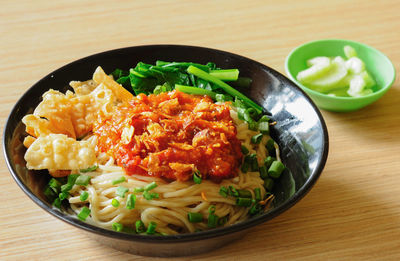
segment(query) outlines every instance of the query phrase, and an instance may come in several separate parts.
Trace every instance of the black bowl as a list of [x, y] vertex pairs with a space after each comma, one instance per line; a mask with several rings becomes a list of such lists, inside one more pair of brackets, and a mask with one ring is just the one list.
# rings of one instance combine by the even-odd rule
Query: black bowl
[[[295, 205], [313, 186], [324, 168], [328, 153], [328, 135], [325, 123], [318, 109], [307, 95], [292, 82], [276, 71], [262, 64], [247, 58], [227, 52], [201, 47], [170, 45], [151, 45], [119, 49], [96, 54], [73, 62], [49, 74], [34, 85], [25, 93], [12, 110], [6, 124], [3, 139], [3, 149], [8, 167], [14, 179], [21, 188], [35, 203], [54, 216], [86, 232], [100, 242], [123, 251], [141, 255], [158, 256], [175, 256], [190, 255], [212, 250], [238, 238], [250, 228], [273, 218]], [[43, 195], [42, 192], [48, 176], [35, 173], [26, 169], [23, 157], [25, 150], [22, 144], [22, 140], [25, 134], [21, 121], [22, 117], [33, 110], [41, 100], [41, 95], [50, 88], [66, 92], [70, 80], [90, 80], [94, 71], [99, 64], [108, 74], [116, 68], [128, 69], [135, 66], [138, 61], [153, 63], [157, 60], [174, 61], [189, 61], [202, 63], [213, 62], [222, 68], [239, 68], [241, 76], [248, 76], [253, 80], [250, 88], [241, 90], [245, 94], [264, 107], [265, 111], [271, 114], [278, 123], [271, 129], [271, 135], [277, 142], [281, 149], [282, 160], [287, 167], [274, 189], [275, 198], [272, 209], [261, 215], [231, 226], [196, 233], [164, 236], [141, 235], [120, 233], [90, 225], [53, 208]]]

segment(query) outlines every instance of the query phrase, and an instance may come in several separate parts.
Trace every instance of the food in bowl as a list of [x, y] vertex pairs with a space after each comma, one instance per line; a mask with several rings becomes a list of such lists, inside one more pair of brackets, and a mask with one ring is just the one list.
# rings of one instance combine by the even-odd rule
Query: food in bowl
[[[43, 100], [32, 113], [22, 118], [29, 135], [25, 138], [27, 169], [47, 169], [52, 177], [45, 189], [45, 194], [55, 207], [76, 214], [78, 218], [101, 227], [129, 233], [166, 234], [188, 233], [233, 224], [262, 213], [267, 209], [273, 198], [271, 192], [274, 180], [278, 178], [285, 167], [280, 161], [279, 148], [269, 135], [269, 126], [275, 123], [262, 113], [262, 108], [223, 81], [244, 82], [238, 76], [238, 70], [218, 70], [214, 64], [174, 63], [160, 62], [154, 66], [140, 63], [128, 73], [117, 69], [110, 78], [99, 66], [90, 81], [70, 83], [75, 92], [68, 91], [64, 94], [51, 89], [43, 95]], [[131, 87], [136, 97], [121, 85]]]
[[310, 67], [297, 73], [296, 79], [307, 87], [319, 92], [334, 96], [349, 97], [360, 97], [373, 93], [373, 88], [376, 84], [375, 80], [371, 76], [366, 69], [364, 63], [357, 55], [356, 51], [351, 46], [347, 45], [344, 48], [344, 53], [347, 59], [347, 60], [340, 56], [333, 57], [319, 56], [307, 60], [307, 65]]

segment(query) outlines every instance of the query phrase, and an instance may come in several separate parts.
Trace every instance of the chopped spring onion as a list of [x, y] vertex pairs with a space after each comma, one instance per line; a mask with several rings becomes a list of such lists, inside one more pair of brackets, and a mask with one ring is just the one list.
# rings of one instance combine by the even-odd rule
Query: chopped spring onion
[[81, 175], [76, 179], [75, 184], [77, 185], [86, 186], [88, 185], [91, 178], [90, 176], [85, 175]]
[[47, 185], [44, 191], [44, 195], [48, 198], [46, 199], [52, 200], [57, 197], [57, 193], [56, 192], [55, 193], [53, 189], [48, 186]]
[[154, 181], [148, 184], [144, 187], [144, 191], [149, 191], [157, 187], [156, 181], [155, 183]]
[[209, 214], [214, 214], [216, 209], [216, 206], [214, 205], [210, 205], [208, 209]]
[[119, 232], [123, 230], [124, 226], [120, 223], [114, 222], [112, 225], [112, 229], [115, 231]]
[[197, 171], [194, 171], [193, 175], [193, 179], [194, 183], [199, 184], [201, 184], [202, 180], [202, 176], [200, 172], [201, 171], [195, 170]]
[[260, 176], [263, 180], [264, 179], [268, 177], [268, 171], [266, 166], [261, 166], [260, 168], [259, 166], [259, 170]]
[[77, 216], [80, 220], [85, 221], [86, 219], [89, 215], [91, 211], [90, 209], [85, 206], [84, 206], [80, 212]]
[[238, 191], [232, 186], [230, 184], [229, 189], [229, 195], [234, 197], [238, 197], [239, 195]]
[[127, 198], [126, 207], [126, 208], [130, 210], [135, 208], [136, 199], [136, 195], [134, 194], [129, 194]]
[[244, 198], [238, 197], [236, 200], [236, 205], [240, 206], [247, 207], [251, 206], [252, 202], [252, 199], [250, 198]]
[[81, 174], [70, 174], [69, 176], [68, 174], [68, 179], [67, 183], [73, 185], [74, 185], [76, 180], [80, 175]]
[[116, 190], [116, 195], [117, 195], [123, 198], [125, 197], [125, 194], [130, 190], [127, 188], [122, 186], [118, 186]]
[[250, 164], [246, 161], [244, 161], [241, 167], [241, 171], [244, 173], [247, 173], [250, 167]]
[[257, 104], [247, 97], [235, 89], [219, 79], [200, 69], [194, 66], [190, 66], [187, 68], [187, 72], [196, 76], [202, 79], [206, 80], [215, 84], [222, 88], [224, 91], [231, 95], [231, 96], [240, 98], [245, 103], [249, 106], [254, 108], [259, 113], [263, 112], [262, 111], [262, 107]]
[[252, 198], [252, 195], [250, 191], [245, 189], [238, 189], [239, 198]]
[[259, 144], [261, 142], [263, 135], [264, 134], [260, 133], [258, 134], [257, 134], [251, 137], [251, 142], [254, 144]]
[[116, 208], [119, 207], [120, 203], [118, 200], [114, 198], [115, 199], [112, 199], [111, 205]]
[[145, 225], [144, 224], [141, 220], [137, 220], [135, 223], [135, 229], [137, 233], [142, 233], [146, 231]]
[[274, 144], [275, 143], [274, 140], [270, 139], [269, 139], [266, 144], [266, 148], [268, 152], [269, 156], [274, 157], [276, 156], [276, 152]]
[[125, 182], [126, 180], [127, 179], [123, 176], [120, 177], [112, 181], [112, 185], [114, 185]]
[[154, 234], [155, 232], [155, 231], [157, 224], [155, 222], [151, 221], [148, 226], [146, 233], [149, 234]]
[[277, 160], [273, 157], [269, 156], [268, 157], [264, 159], [264, 164], [267, 169], [269, 169], [269, 168], [273, 162], [273, 161]]
[[61, 186], [61, 192], [67, 192], [71, 190], [73, 186], [73, 184], [72, 184], [69, 183], [65, 184]]
[[220, 195], [226, 198], [228, 196], [228, 192], [229, 193], [227, 188], [223, 186], [221, 186], [219, 192]]
[[243, 154], [243, 155], [247, 155], [249, 152], [249, 151], [246, 146], [242, 145], [241, 146], [241, 150]]
[[61, 207], [61, 202], [60, 198], [56, 198], [53, 202], [52, 205], [60, 209]]
[[61, 192], [59, 195], [59, 197], [61, 201], [65, 199], [67, 199], [68, 195], [69, 197], [69, 192]]
[[267, 179], [264, 179], [264, 186], [267, 191], [272, 191], [273, 185], [274, 187], [274, 183], [273, 179], [269, 178], [265, 178]]
[[226, 216], [223, 217], [218, 219], [218, 226], [223, 226], [227, 223], [228, 219], [228, 217]]
[[61, 187], [61, 183], [57, 180], [55, 178], [51, 178], [48, 184], [50, 188], [51, 187], [54, 191], [55, 193], [56, 191], [56, 193], [60, 191]]
[[134, 188], [134, 192], [136, 193], [140, 192], [144, 192], [144, 188], [142, 187], [138, 187], [140, 188]]
[[258, 171], [259, 169], [257, 157], [257, 154], [253, 153], [254, 154], [250, 154], [251, 159], [251, 163], [250, 165], [251, 171]]
[[159, 194], [157, 193], [149, 193], [148, 191], [144, 191], [142, 195], [143, 195], [143, 197], [147, 200], [151, 200], [155, 198], [159, 198]]
[[81, 169], [80, 171], [81, 173], [85, 173], [95, 171], [98, 167], [98, 165], [94, 165], [85, 169]]
[[200, 213], [187, 212], [189, 213], [187, 214], [189, 222], [194, 223], [202, 222], [203, 218], [202, 214]]
[[257, 202], [261, 200], [261, 192], [260, 188], [256, 188], [254, 189], [255, 199]]
[[187, 86], [176, 84], [175, 85], [175, 89], [182, 92], [189, 94], [200, 95], [206, 95], [210, 96], [213, 100], [216, 100], [216, 93], [209, 90], [191, 86]]
[[215, 228], [217, 226], [218, 222], [218, 216], [214, 214], [209, 214], [208, 219], [208, 224], [207, 224], [209, 228]]
[[221, 102], [232, 101], [233, 99], [230, 95], [218, 94], [217, 92], [215, 99], [217, 102]]
[[267, 122], [262, 122], [258, 123], [258, 130], [263, 134], [268, 134], [269, 132], [269, 123]]
[[249, 213], [252, 216], [259, 214], [261, 212], [262, 208], [260, 204], [255, 204], [250, 208]]
[[278, 161], [273, 161], [269, 169], [268, 170], [268, 175], [273, 178], [279, 178], [282, 172], [285, 168], [284, 164], [282, 162]]
[[270, 118], [266, 115], [263, 115], [258, 121], [259, 123], [264, 122], [269, 122]]

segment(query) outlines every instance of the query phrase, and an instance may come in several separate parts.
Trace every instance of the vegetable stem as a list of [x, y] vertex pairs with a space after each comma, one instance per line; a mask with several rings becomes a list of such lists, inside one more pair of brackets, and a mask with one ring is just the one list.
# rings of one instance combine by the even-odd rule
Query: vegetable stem
[[213, 92], [208, 90], [196, 87], [187, 86], [176, 84], [175, 85], [175, 89], [182, 92], [189, 94], [200, 95], [207, 95], [211, 97], [214, 101], [216, 98], [216, 93]]
[[238, 69], [225, 69], [223, 70], [210, 70], [210, 72], [209, 74], [223, 81], [235, 81], [238, 79], [239, 71]]

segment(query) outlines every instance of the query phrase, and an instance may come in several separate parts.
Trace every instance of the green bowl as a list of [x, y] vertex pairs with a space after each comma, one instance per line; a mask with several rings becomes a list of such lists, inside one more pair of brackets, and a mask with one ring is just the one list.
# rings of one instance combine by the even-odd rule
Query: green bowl
[[[285, 68], [287, 76], [306, 92], [317, 105], [321, 109], [340, 112], [353, 111], [364, 107], [376, 101], [386, 93], [393, 83], [395, 79], [395, 68], [389, 59], [381, 52], [371, 47], [361, 43], [349, 40], [333, 39], [326, 39], [324, 40], [319, 40], [306, 43], [294, 49], [287, 57], [285, 63]], [[360, 97], [344, 97], [330, 96], [313, 90], [306, 87], [296, 80], [296, 77], [299, 72], [307, 68], [306, 60], [318, 56], [344, 56], [343, 46], [349, 45], [355, 49], [359, 58], [364, 61], [366, 68], [375, 80], [377, 84], [374, 88], [374, 92], [368, 95]]]

